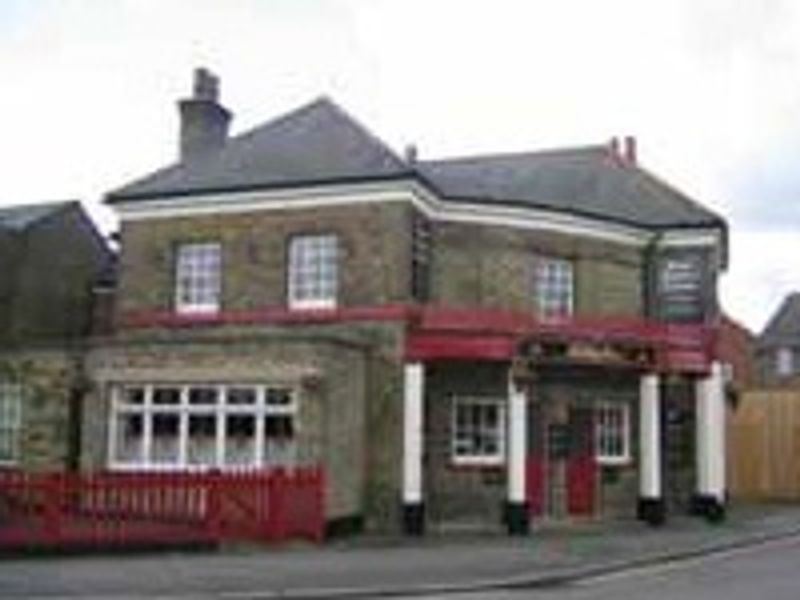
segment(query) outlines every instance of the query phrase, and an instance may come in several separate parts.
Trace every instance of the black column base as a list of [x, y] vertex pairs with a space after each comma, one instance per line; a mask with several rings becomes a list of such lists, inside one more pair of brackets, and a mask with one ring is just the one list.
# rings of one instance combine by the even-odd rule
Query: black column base
[[406, 535], [415, 536], [420, 536], [425, 534], [425, 510], [424, 503], [404, 503], [402, 507], [403, 531]]
[[726, 514], [726, 507], [725, 503], [719, 500], [716, 496], [704, 494], [696, 494], [691, 497], [689, 505], [689, 511], [691, 515], [704, 517], [711, 523], [719, 523], [725, 520]]
[[528, 506], [526, 502], [515, 502], [507, 501], [504, 508], [505, 516], [505, 520], [509, 535], [528, 535], [530, 527]]
[[637, 518], [654, 527], [660, 526], [664, 524], [666, 520], [666, 504], [664, 498], [651, 498], [639, 497], [637, 504]]

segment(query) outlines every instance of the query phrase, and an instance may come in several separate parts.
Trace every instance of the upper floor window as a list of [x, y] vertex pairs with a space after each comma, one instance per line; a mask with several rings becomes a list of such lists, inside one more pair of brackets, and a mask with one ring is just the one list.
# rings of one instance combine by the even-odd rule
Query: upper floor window
[[305, 235], [293, 237], [290, 242], [289, 252], [288, 297], [290, 308], [332, 308], [336, 305], [338, 282], [338, 237], [332, 233], [321, 235]]
[[219, 243], [192, 243], [180, 245], [177, 250], [176, 267], [176, 311], [181, 312], [215, 312], [219, 309], [220, 295], [221, 247]]
[[787, 347], [782, 347], [777, 349], [776, 360], [776, 373], [780, 376], [788, 376], [792, 374], [794, 369], [794, 364], [792, 349]]
[[535, 280], [537, 307], [540, 317], [562, 317], [572, 315], [574, 299], [574, 278], [573, 263], [567, 260], [548, 258], [537, 259]]
[[19, 445], [19, 438], [21, 427], [21, 414], [23, 390], [19, 384], [0, 383], [0, 464], [14, 462], [18, 459]]

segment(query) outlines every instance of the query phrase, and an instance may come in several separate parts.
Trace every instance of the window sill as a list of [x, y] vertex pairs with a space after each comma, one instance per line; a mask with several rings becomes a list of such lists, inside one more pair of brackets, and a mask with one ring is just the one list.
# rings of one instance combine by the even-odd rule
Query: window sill
[[458, 459], [452, 458], [448, 464], [448, 468], [455, 470], [496, 470], [505, 468], [506, 464], [504, 458], [500, 457], [501, 458], [460, 458]]
[[306, 310], [310, 311], [319, 310], [334, 310], [337, 308], [337, 304], [335, 300], [304, 300], [302, 301], [290, 301], [288, 305], [289, 310], [294, 311], [302, 311]]
[[604, 467], [626, 467], [631, 465], [632, 461], [631, 457], [596, 457], [596, 460], [599, 466]]

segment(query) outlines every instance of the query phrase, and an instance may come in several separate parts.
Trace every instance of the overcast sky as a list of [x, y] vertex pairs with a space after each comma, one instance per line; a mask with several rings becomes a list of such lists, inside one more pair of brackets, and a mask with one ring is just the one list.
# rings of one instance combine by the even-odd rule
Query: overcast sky
[[732, 265], [723, 280], [723, 305], [733, 315], [758, 332], [784, 294], [800, 286], [800, 171], [800, 2], [789, 0], [519, 0], [1, 0], [0, 19], [0, 205], [70, 198], [83, 199], [106, 230], [115, 224], [100, 202], [104, 193], [175, 159], [177, 147], [177, 99], [188, 94], [193, 67], [207, 65], [221, 77], [222, 100], [234, 113], [234, 134], [326, 93], [397, 150], [413, 141], [423, 158], [601, 143], [614, 135], [637, 135], [642, 164], [728, 218], [732, 229]]

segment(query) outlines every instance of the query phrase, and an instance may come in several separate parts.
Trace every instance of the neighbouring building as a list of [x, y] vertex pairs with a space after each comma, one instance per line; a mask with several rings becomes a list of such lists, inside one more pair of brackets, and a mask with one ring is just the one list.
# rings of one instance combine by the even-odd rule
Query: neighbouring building
[[756, 385], [757, 378], [755, 358], [755, 350], [756, 338], [749, 329], [728, 315], [723, 313], [720, 322], [717, 343], [717, 354], [722, 364], [729, 398], [735, 406], [735, 398], [743, 391]]
[[232, 469], [319, 462], [327, 472], [326, 511], [329, 522], [419, 533], [427, 527], [505, 525], [513, 534], [527, 531], [531, 520], [637, 517], [659, 524], [668, 512], [691, 509], [717, 519], [724, 513], [724, 383], [715, 341], [719, 317], [716, 282], [728, 259], [725, 220], [638, 166], [635, 141], [537, 152], [422, 161], [413, 147], [401, 158], [329, 99], [322, 98], [234, 138], [228, 135], [231, 113], [219, 103], [217, 78], [200, 68], [191, 97], [180, 102], [180, 160], [106, 196], [121, 221], [113, 331], [94, 337], [84, 358], [81, 463], [85, 469], [144, 470]]
[[795, 292], [786, 296], [777, 310], [773, 315], [756, 341], [756, 360], [758, 377], [761, 384], [768, 386], [797, 386], [800, 382], [800, 293]]
[[78, 466], [79, 449], [80, 397], [85, 386], [82, 363], [85, 352], [85, 344], [93, 323], [94, 290], [100, 275], [108, 270], [113, 260], [112, 253], [79, 202], [71, 201], [0, 208], [0, 467], [21, 467], [31, 470], [52, 470]]

